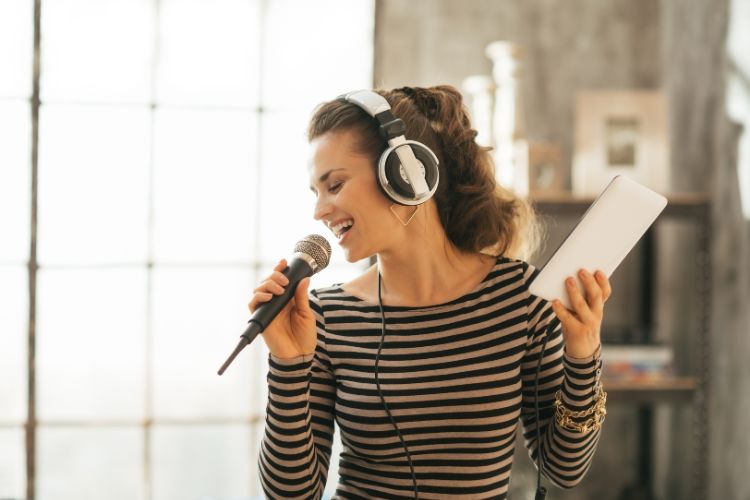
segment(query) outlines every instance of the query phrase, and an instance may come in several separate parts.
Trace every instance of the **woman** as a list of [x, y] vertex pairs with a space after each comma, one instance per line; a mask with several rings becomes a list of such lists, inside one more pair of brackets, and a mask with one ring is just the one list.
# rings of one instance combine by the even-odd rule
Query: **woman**
[[[308, 292], [309, 279], [302, 282], [288, 305], [262, 335], [270, 351], [269, 389], [266, 428], [260, 459], [261, 482], [268, 497], [320, 498], [327, 479], [335, 420], [343, 441], [336, 498], [416, 498], [483, 498], [506, 497], [519, 421], [531, 459], [541, 458], [544, 474], [561, 488], [577, 485], [589, 467], [598, 440], [605, 397], [600, 385], [600, 330], [604, 303], [612, 291], [605, 275], [581, 270], [582, 292], [570, 278], [567, 288], [574, 311], [530, 295], [527, 288], [536, 271], [524, 261], [509, 257], [529, 243], [534, 224], [526, 204], [496, 184], [489, 150], [478, 145], [459, 91], [448, 86], [377, 91], [405, 124], [405, 137], [428, 146], [437, 157], [439, 177], [433, 196], [421, 204], [393, 203], [376, 173], [379, 158], [387, 146], [374, 112], [347, 98], [325, 103], [316, 110], [309, 126], [311, 188], [317, 199], [314, 216], [332, 230], [350, 263], [376, 255], [376, 263], [350, 282]], [[249, 306], [251, 311], [283, 291], [285, 260], [256, 289]]]

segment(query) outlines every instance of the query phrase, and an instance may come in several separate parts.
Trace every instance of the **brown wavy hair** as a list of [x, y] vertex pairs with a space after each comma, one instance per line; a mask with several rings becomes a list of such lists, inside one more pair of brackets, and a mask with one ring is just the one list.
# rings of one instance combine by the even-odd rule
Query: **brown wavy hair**
[[[389, 102], [395, 116], [403, 120], [406, 126], [405, 138], [420, 142], [431, 148], [439, 160], [439, 185], [434, 196], [441, 223], [449, 240], [459, 249], [511, 257], [528, 258], [537, 250], [541, 229], [533, 210], [529, 203], [496, 182], [494, 163], [489, 148], [476, 143], [477, 132], [471, 126], [469, 115], [460, 92], [452, 86], [442, 85], [428, 88], [408, 87], [391, 90], [375, 90]], [[371, 158], [375, 169], [379, 157], [387, 147], [386, 141], [379, 136], [377, 121], [357, 105], [338, 99], [321, 104], [314, 112], [308, 128], [308, 141], [329, 132], [354, 131], [358, 136], [358, 152]]]

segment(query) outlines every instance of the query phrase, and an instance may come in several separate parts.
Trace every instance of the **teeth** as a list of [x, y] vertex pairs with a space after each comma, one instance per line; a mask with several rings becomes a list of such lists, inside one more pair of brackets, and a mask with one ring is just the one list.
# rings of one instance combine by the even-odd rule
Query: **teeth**
[[331, 231], [334, 233], [337, 238], [341, 237], [344, 229], [353, 226], [353, 220], [347, 220], [339, 223], [330, 227]]

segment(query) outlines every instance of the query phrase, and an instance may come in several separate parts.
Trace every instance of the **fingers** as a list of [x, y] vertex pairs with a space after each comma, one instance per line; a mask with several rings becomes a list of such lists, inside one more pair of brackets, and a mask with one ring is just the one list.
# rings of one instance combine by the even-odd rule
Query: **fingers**
[[285, 288], [277, 282], [271, 279], [267, 279], [267, 280], [263, 282], [257, 287], [253, 291], [254, 293], [261, 292], [269, 292], [278, 295], [282, 294]]
[[565, 340], [566, 352], [574, 357], [584, 358], [589, 356], [601, 342], [600, 337], [601, 325], [603, 317], [603, 304], [611, 294], [611, 289], [608, 278], [601, 270], [593, 274], [582, 268], [578, 273], [578, 277], [583, 286], [582, 292], [573, 277], [569, 277], [565, 280], [565, 284], [572, 308], [570, 311], [558, 300], [552, 302], [553, 310], [562, 323], [562, 332]]
[[274, 294], [263, 292], [256, 292], [248, 305], [250, 312], [254, 313], [257, 308], [262, 304], [270, 301]]
[[289, 282], [288, 278], [282, 272], [288, 268], [287, 263], [285, 259], [281, 259], [275, 267], [273, 272], [267, 277], [265, 281], [273, 280], [277, 283], [282, 286], [286, 286]]
[[579, 278], [583, 284], [586, 296], [585, 295], [585, 300], [591, 311], [598, 315], [603, 309], [603, 291], [595, 277], [591, 273], [584, 269], [581, 269], [578, 274]]
[[284, 287], [289, 284], [288, 278], [281, 272], [287, 268], [286, 260], [282, 259], [274, 268], [274, 271], [253, 290], [253, 297], [248, 305], [248, 309], [252, 312], [256, 310], [258, 306], [271, 300], [274, 295], [280, 295], [284, 293]]
[[597, 270], [594, 275], [595, 279], [602, 291], [602, 299], [605, 303], [612, 293], [612, 289], [609, 280], [604, 272], [600, 270]]
[[585, 323], [593, 320], [593, 315], [589, 304], [585, 299], [574, 278], [570, 277], [566, 279], [565, 284], [573, 311], [580, 321]]
[[277, 271], [280, 272], [287, 268], [287, 263], [285, 259], [281, 259], [277, 265], [275, 266], [274, 271]]
[[553, 310], [555, 314], [563, 325], [577, 324], [580, 321], [558, 300], [554, 300], [551, 305]]
[[311, 311], [309, 303], [308, 294], [310, 279], [309, 277], [301, 280], [296, 289], [294, 297], [295, 305], [298, 310], [300, 314], [305, 315]]
[[[262, 289], [267, 284], [275, 290], [281, 289], [281, 293], [283, 293], [283, 287], [287, 286], [289, 282], [288, 278], [282, 273], [287, 267], [286, 259], [282, 259], [275, 267], [273, 272], [266, 278], [256, 290], [256, 291]], [[277, 285], [279, 286], [272, 286]]]

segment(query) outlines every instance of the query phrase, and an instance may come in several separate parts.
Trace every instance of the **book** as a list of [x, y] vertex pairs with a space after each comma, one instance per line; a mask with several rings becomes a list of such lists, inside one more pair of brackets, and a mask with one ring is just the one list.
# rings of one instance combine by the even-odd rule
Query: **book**
[[670, 347], [662, 345], [604, 345], [602, 349], [602, 377], [606, 379], [625, 380], [659, 380], [674, 377], [675, 373], [673, 359], [673, 352]]

